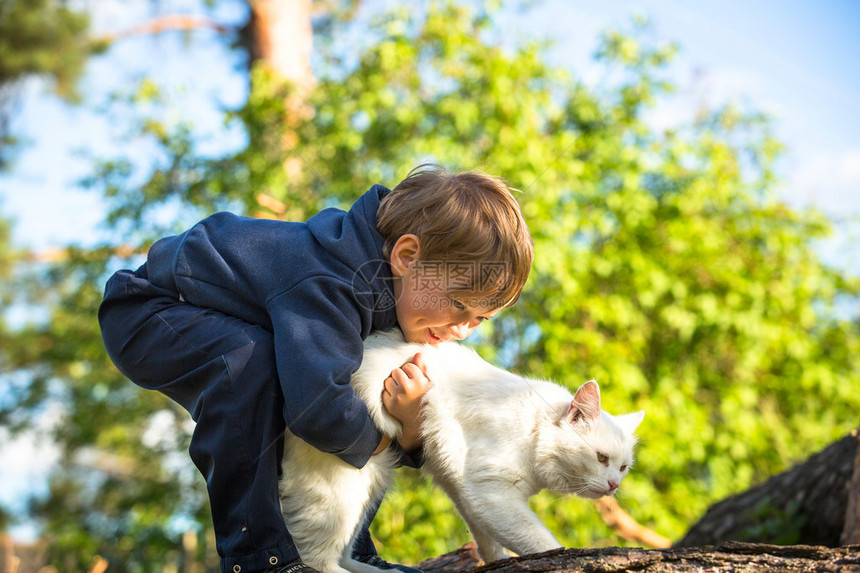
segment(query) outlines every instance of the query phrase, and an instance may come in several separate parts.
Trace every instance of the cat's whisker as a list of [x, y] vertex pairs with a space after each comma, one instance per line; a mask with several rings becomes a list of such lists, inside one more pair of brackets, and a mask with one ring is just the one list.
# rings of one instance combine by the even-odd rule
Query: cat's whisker
[[[630, 506], [624, 494], [620, 492], [618, 492], [615, 497], [617, 502], [619, 506], [626, 511], [630, 511]], [[618, 494], [621, 493], [621, 495]]]
[[629, 504], [627, 504], [626, 500], [623, 493], [619, 490], [612, 496], [614, 499], [614, 503], [620, 508], [624, 510], [629, 512]]
[[562, 474], [566, 483], [573, 487], [577, 487], [581, 486], [584, 490], [592, 487], [595, 485], [593, 481], [589, 479], [585, 479], [581, 477], [570, 474]]
[[552, 500], [549, 504], [549, 508], [550, 507], [554, 506], [562, 502], [564, 502], [571, 498], [573, 494], [569, 493], [559, 493], [554, 496]]

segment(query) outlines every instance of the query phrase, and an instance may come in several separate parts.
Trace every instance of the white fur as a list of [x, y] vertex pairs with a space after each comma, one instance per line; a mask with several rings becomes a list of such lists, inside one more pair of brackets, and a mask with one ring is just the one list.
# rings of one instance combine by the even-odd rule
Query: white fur
[[[451, 497], [474, 537], [485, 563], [506, 557], [503, 547], [523, 555], [561, 547], [528, 506], [528, 498], [543, 489], [595, 498], [610, 494], [610, 481], [619, 484], [633, 462], [634, 431], [645, 414], [641, 412], [615, 417], [601, 410], [597, 385], [593, 381], [583, 385], [575, 395], [553, 383], [523, 378], [488, 364], [469, 348], [446, 342], [437, 346], [405, 343], [398, 331], [371, 335], [365, 342], [364, 362], [351, 381], [356, 394], [366, 403], [372, 420], [383, 433], [396, 438], [401, 425], [384, 411], [381, 400], [383, 382], [390, 372], [421, 351], [433, 386], [424, 397], [422, 430], [425, 462], [423, 469]], [[377, 573], [381, 570], [353, 561], [350, 556], [355, 535], [371, 502], [380, 498], [391, 483], [395, 458], [389, 450], [373, 457], [360, 471], [331, 454], [323, 453], [288, 433], [284, 456], [284, 475], [281, 484], [283, 514], [304, 562], [325, 573]], [[598, 453], [607, 456], [604, 465], [598, 461]]]

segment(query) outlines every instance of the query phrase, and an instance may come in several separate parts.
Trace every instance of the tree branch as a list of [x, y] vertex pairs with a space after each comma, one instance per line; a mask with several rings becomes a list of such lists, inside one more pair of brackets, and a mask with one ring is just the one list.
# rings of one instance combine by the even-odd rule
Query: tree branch
[[[37, 252], [29, 252], [23, 257], [24, 261], [34, 263], [62, 263], [68, 261], [76, 251], [71, 248], [65, 247], [50, 247]], [[145, 254], [149, 248], [135, 247], [126, 244], [113, 247], [113, 255], [122, 258], [128, 258], [137, 254]]]
[[227, 34], [237, 32], [236, 28], [229, 27], [205, 17], [185, 14], [174, 14], [157, 17], [124, 31], [98, 37], [93, 39], [92, 43], [98, 45], [109, 45], [119, 40], [135, 36], [152, 35], [170, 31], [187, 31], [199, 29], [209, 29], [221, 34]]
[[[614, 573], [621, 571], [645, 571], [652, 573], [703, 571], [719, 572], [746, 571], [778, 572], [793, 571], [860, 571], [860, 546], [832, 548], [812, 546], [781, 546], [733, 542], [727, 542], [714, 546], [646, 550], [632, 547], [614, 547], [583, 549], [560, 549], [538, 554], [496, 561], [479, 568], [482, 573], [536, 573], [563, 572]], [[456, 560], [468, 554], [466, 547], [455, 552], [418, 564], [425, 573], [451, 573], [469, 570], [477, 566], [473, 559]]]
[[594, 501], [604, 522], [625, 540], [631, 541], [655, 548], [666, 548], [672, 545], [671, 540], [640, 524], [623, 509], [618, 504], [613, 498], [604, 497]]

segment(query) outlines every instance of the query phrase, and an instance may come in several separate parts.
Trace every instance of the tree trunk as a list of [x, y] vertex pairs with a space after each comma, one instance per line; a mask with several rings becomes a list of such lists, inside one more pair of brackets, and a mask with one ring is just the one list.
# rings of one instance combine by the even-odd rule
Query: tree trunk
[[854, 462], [853, 476], [849, 487], [848, 500], [846, 511], [845, 524], [840, 541], [842, 545], [860, 544], [860, 446], [857, 446]]
[[310, 61], [313, 45], [313, 35], [311, 23], [311, 0], [248, 0], [251, 16], [248, 24], [249, 34], [249, 53], [252, 61], [261, 60], [273, 71], [283, 78], [290, 81], [300, 90], [307, 90], [314, 84]]
[[[805, 461], [751, 489], [713, 505], [701, 520], [692, 527], [676, 546], [702, 546], [733, 540], [786, 544], [799, 543], [813, 545], [839, 546], [844, 530], [846, 542], [857, 543], [857, 490], [860, 486], [860, 477], [856, 468], [860, 451], [860, 436], [856, 430]], [[849, 491], [853, 491], [854, 507], [849, 507]]]
[[[277, 129], [277, 137], [284, 156], [283, 166], [289, 181], [299, 181], [302, 170], [302, 160], [297, 151], [299, 143], [295, 129], [311, 116], [312, 110], [305, 104], [315, 82], [311, 68], [311, 56], [313, 48], [313, 31], [311, 21], [311, 0], [247, 0], [252, 13], [247, 26], [248, 48], [251, 63], [260, 62], [271, 72], [288, 82], [292, 88], [285, 102], [285, 116]], [[282, 204], [274, 210], [271, 205], [281, 203], [280, 199], [270, 194], [279, 195], [283, 190], [260, 190], [256, 200], [261, 208], [254, 216], [269, 218], [284, 218], [287, 213], [286, 206]]]
[[[832, 548], [809, 546], [780, 546], [734, 542], [728, 542], [715, 546], [647, 550], [638, 548], [562, 549], [540, 554], [497, 561], [480, 568], [481, 573], [492, 571], [500, 573], [580, 572], [596, 573], [630, 571], [638, 571], [650, 573], [707, 571], [711, 573], [740, 571], [789, 572], [818, 571], [860, 572], [860, 546]], [[426, 573], [449, 573], [470, 569], [476, 565], [472, 562], [458, 562], [457, 558], [467, 554], [469, 550], [463, 549], [417, 565]]]

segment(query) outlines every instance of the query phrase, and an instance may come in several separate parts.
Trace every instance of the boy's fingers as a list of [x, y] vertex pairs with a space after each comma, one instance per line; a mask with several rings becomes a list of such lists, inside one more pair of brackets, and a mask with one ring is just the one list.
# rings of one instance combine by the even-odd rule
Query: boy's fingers
[[389, 377], [392, 381], [394, 387], [401, 385], [407, 382], [409, 377], [403, 370], [402, 368], [399, 368], [392, 370]]
[[396, 382], [393, 377], [389, 376], [384, 382], [382, 394], [383, 401], [393, 401], [395, 397], [403, 393], [403, 387]]
[[414, 379], [424, 375], [424, 372], [416, 365], [412, 363], [408, 363], [403, 365], [401, 369], [410, 379]]
[[411, 363], [415, 365], [426, 375], [426, 369], [427, 367], [424, 358], [423, 354], [419, 352], [414, 355], [411, 361]]
[[388, 377], [385, 381], [381, 396], [384, 408], [390, 413], [392, 409], [396, 409], [399, 405], [405, 392], [404, 388], [395, 381], [392, 377]]
[[381, 397], [383, 405], [387, 411], [393, 399], [393, 395], [389, 392], [387, 388], [384, 388], [382, 392]]
[[413, 380], [401, 369], [397, 369], [385, 380], [384, 389], [387, 390], [392, 399], [392, 400], [397, 399], [402, 396], [408, 396], [413, 390], [415, 385]]
[[415, 399], [423, 395], [430, 387], [432, 383], [417, 366], [409, 364], [403, 368], [407, 376], [406, 380], [400, 385], [400, 389], [404, 395], [411, 399]]

